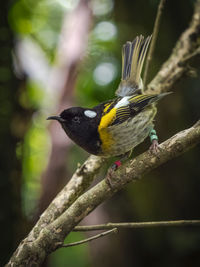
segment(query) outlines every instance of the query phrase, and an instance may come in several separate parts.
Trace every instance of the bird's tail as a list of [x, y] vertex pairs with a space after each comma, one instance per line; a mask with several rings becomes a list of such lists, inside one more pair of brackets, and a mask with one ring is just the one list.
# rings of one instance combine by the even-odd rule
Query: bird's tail
[[134, 94], [138, 89], [142, 89], [142, 84], [141, 73], [143, 65], [148, 48], [149, 44], [151, 40], [151, 36], [148, 36], [146, 39], [141, 35], [135, 38], [133, 42], [128, 42], [123, 46], [122, 53], [122, 75], [121, 82], [118, 89], [115, 93], [119, 96], [128, 96]]

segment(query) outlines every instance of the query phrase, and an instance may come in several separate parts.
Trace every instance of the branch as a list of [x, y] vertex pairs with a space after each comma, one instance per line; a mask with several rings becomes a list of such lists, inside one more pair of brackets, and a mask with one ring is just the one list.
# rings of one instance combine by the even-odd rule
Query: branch
[[147, 228], [164, 227], [168, 227], [187, 226], [200, 226], [200, 220], [177, 220], [175, 221], [165, 221], [145, 222], [139, 222], [119, 223], [110, 223], [97, 225], [81, 226], [77, 226], [72, 230], [75, 231], [90, 231], [103, 230], [116, 228], [119, 229], [130, 229], [135, 228], [133, 229], [143, 228]]
[[150, 47], [148, 54], [147, 59], [145, 66], [143, 80], [144, 88], [146, 87], [148, 71], [149, 71], [149, 67], [152, 60], [155, 48], [155, 46], [157, 38], [160, 25], [161, 18], [164, 7], [166, 0], [160, 0], [160, 1], [157, 12], [155, 23], [153, 29], [152, 39]]
[[200, 0], [196, 0], [194, 13], [192, 19], [188, 28], [181, 36], [177, 42], [169, 58], [163, 65], [160, 70], [155, 77], [148, 86], [147, 93], [159, 93], [167, 91], [171, 89], [175, 84], [178, 81], [186, 74], [187, 74], [190, 69], [188, 65], [193, 57], [197, 55], [199, 50], [200, 44], [199, 38], [200, 34]]
[[111, 230], [96, 235], [86, 239], [79, 241], [71, 243], [66, 244], [60, 243], [58, 243], [58, 247], [62, 248], [65, 247], [69, 247], [78, 245], [83, 244], [88, 242], [113, 233], [117, 233], [118, 231], [116, 230], [121, 229], [132, 229], [145, 228], [166, 227], [177, 227], [184, 226], [182, 227], [189, 226], [200, 226], [200, 220], [178, 220], [176, 221], [168, 221], [148, 222], [139, 222], [119, 223], [110, 223], [97, 225], [83, 226], [76, 226], [73, 230], [73, 231], [79, 231], [83, 232], [88, 231], [105, 230], [109, 229]]
[[172, 159], [178, 156], [199, 143], [200, 143], [200, 120], [194, 126], [178, 133], [161, 144], [159, 152], [155, 155], [147, 151], [137, 157], [121, 166], [114, 174], [112, 178], [112, 189], [105, 179], [79, 197], [69, 208], [54, 221], [41, 230], [37, 239], [31, 241], [29, 237], [23, 241], [15, 252], [7, 266], [29, 266], [33, 263], [41, 264], [47, 255], [57, 249], [59, 244], [64, 241], [65, 238], [81, 220], [100, 204], [104, 201], [123, 188], [127, 184], [132, 181], [136, 181], [137, 180], [159, 166]]
[[110, 234], [117, 233], [117, 229], [115, 228], [114, 228], [110, 230], [96, 235], [86, 239], [79, 241], [71, 243], [65, 244], [61, 243], [60, 245], [58, 242], [58, 246], [60, 246], [60, 248], [66, 247], [64, 248], [74, 246], [86, 243], [87, 242], [97, 239], [101, 237], [103, 237]]
[[105, 159], [101, 158], [91, 155], [85, 162], [82, 166], [79, 166], [68, 183], [63, 189], [51, 203], [48, 208], [44, 211], [40, 218], [30, 233], [27, 238], [27, 242], [32, 242], [37, 238], [40, 233], [40, 231], [62, 214], [80, 195], [84, 193], [84, 192], [89, 186], [95, 178], [102, 166], [106, 161]]

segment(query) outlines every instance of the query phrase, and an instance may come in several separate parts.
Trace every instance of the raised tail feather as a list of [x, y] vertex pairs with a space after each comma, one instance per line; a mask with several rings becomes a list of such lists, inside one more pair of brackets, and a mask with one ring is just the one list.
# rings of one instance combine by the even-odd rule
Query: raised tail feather
[[116, 95], [121, 96], [128, 96], [134, 94], [138, 89], [142, 89], [142, 84], [141, 73], [144, 61], [148, 48], [149, 44], [151, 40], [151, 36], [148, 36], [146, 39], [141, 35], [135, 38], [133, 42], [128, 42], [123, 46], [122, 53], [122, 75], [121, 82], [116, 92]]

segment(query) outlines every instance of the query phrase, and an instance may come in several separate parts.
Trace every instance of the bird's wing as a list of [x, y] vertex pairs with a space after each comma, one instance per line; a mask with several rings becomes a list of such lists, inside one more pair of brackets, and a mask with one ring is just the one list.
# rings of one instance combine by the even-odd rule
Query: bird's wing
[[135, 95], [131, 97], [128, 100], [129, 103], [125, 105], [118, 108], [117, 109], [116, 113], [116, 117], [114, 121], [112, 122], [111, 126], [114, 125], [119, 124], [135, 116], [139, 113], [145, 108], [155, 101], [155, 98], [158, 96], [156, 95]]
[[115, 125], [122, 123], [130, 118], [134, 117], [144, 109], [161, 98], [167, 94], [165, 93], [166, 94], [154, 95], [144, 95], [144, 94], [129, 96], [131, 97], [118, 98], [117, 101], [113, 101], [105, 104], [101, 119], [99, 125], [99, 130]]

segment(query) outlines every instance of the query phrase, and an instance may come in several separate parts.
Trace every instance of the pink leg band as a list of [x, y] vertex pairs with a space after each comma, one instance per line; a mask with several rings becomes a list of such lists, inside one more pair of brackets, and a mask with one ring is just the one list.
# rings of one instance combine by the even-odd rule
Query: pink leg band
[[115, 161], [115, 165], [118, 167], [122, 166], [121, 165], [121, 161], [119, 160], [117, 161]]

